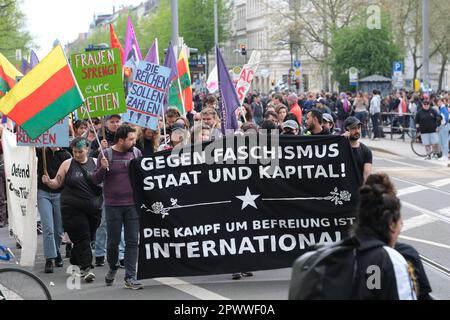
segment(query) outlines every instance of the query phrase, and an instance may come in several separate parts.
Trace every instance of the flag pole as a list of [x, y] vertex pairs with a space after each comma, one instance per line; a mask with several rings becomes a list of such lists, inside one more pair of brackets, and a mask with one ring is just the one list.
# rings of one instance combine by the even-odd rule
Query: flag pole
[[[90, 114], [87, 109], [86, 112], [88, 116], [88, 119], [91, 125], [94, 129], [94, 133], [98, 144], [99, 144], [101, 155], [102, 153], [103, 158], [106, 158], [100, 141], [96, 130], [91, 118]], [[107, 167], [108, 172], [109, 171], [109, 167]], [[107, 137], [103, 136], [104, 139], [107, 139], [105, 138]], [[81, 108], [85, 108], [83, 105]], [[102, 129], [104, 129], [103, 126], [102, 124]]]
[[158, 42], [158, 38], [155, 38], [156, 55], [156, 57], [158, 66], [160, 64], [159, 61], [159, 51]]

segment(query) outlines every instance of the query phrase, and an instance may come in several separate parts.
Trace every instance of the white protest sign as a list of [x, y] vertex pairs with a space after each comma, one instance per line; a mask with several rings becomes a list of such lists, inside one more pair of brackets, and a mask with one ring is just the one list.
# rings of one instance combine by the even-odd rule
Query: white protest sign
[[9, 217], [9, 228], [17, 242], [22, 246], [20, 262], [21, 266], [34, 266], [35, 257], [37, 248], [36, 218], [37, 214], [37, 159], [34, 147], [17, 147], [15, 134], [5, 129], [2, 135], [2, 141], [5, 171], [7, 196], [7, 201]]
[[218, 78], [217, 65], [216, 65], [211, 72], [207, 80], [207, 88], [208, 90], [211, 94], [215, 92], [219, 89], [218, 82]]
[[260, 61], [261, 53], [255, 50], [252, 54], [248, 63], [243, 67], [236, 85], [236, 90], [238, 97], [240, 101], [240, 105], [242, 105], [246, 94], [250, 89], [251, 83], [255, 74]]

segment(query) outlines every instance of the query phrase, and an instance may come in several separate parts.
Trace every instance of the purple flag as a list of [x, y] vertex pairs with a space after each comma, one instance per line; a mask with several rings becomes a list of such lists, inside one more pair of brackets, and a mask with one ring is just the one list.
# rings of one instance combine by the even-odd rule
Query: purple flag
[[149, 50], [145, 58], [145, 61], [155, 64], [159, 65], [158, 49], [158, 45], [157, 40], [156, 38], [152, 46]]
[[22, 58], [22, 63], [20, 68], [20, 72], [24, 75], [28, 73], [31, 70], [30, 65], [26, 59], [24, 58]]
[[127, 26], [125, 41], [125, 53], [124, 51], [125, 63], [129, 60], [134, 56], [136, 62], [142, 60], [142, 56], [139, 47], [132, 22], [130, 17], [128, 17], [128, 21]]
[[32, 49], [30, 52], [30, 61], [29, 65], [32, 70], [39, 62], [39, 60], [36, 54]]
[[220, 97], [221, 97], [220, 101], [222, 129], [222, 132], [225, 136], [225, 129], [231, 129], [238, 130], [238, 123], [236, 117], [235, 110], [239, 107], [240, 103], [233, 83], [231, 80], [229, 73], [219, 49], [216, 43], [216, 56], [218, 77]]
[[177, 60], [174, 53], [173, 47], [171, 42], [169, 42], [169, 47], [168, 45], [167, 51], [164, 62], [164, 66], [170, 68], [171, 72], [169, 76], [170, 82], [178, 77], [178, 75]]

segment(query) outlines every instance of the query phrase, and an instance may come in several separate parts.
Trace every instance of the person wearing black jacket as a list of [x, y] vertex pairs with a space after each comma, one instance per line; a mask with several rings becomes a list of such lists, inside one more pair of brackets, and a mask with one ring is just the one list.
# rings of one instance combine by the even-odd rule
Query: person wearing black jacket
[[361, 187], [357, 213], [357, 221], [354, 227], [353, 232], [359, 243], [357, 251], [356, 298], [364, 300], [416, 300], [416, 294], [408, 265], [405, 259], [394, 247], [400, 232], [403, 223], [400, 211], [401, 207], [400, 201], [392, 191], [390, 181], [385, 179], [372, 179], [372, 174], [367, 180], [377, 180], [381, 183], [366, 184]]
[[416, 127], [421, 133], [422, 143], [425, 147], [427, 155], [425, 159], [430, 160], [433, 153], [436, 158], [440, 158], [439, 151], [439, 137], [437, 131], [438, 125], [439, 113], [430, 107], [430, 100], [424, 100], [422, 105], [422, 109], [418, 111], [415, 117], [415, 121]]
[[[36, 150], [38, 161], [38, 186], [37, 203], [41, 221], [43, 234], [43, 238], [44, 256], [46, 260], [44, 271], [46, 273], [53, 273], [53, 266], [62, 267], [63, 263], [60, 252], [60, 246], [64, 232], [61, 218], [60, 199], [62, 188], [54, 189], [50, 188], [42, 182], [42, 177], [46, 170], [51, 178], [55, 177], [59, 168], [63, 162], [71, 157], [67, 151], [57, 147], [49, 148], [37, 148]], [[46, 167], [44, 171], [43, 150], [45, 150], [46, 160]]]

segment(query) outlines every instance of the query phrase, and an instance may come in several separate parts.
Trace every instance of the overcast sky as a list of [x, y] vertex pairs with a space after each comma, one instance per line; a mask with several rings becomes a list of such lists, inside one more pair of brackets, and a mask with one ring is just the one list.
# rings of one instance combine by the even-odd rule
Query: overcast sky
[[145, 0], [23, 0], [22, 9], [27, 19], [27, 29], [32, 35], [35, 42], [41, 47], [36, 52], [40, 60], [51, 50], [53, 42], [58, 38], [63, 45], [76, 39], [81, 32], [87, 32], [95, 14], [107, 13], [112, 13], [114, 5], [117, 9], [122, 5], [137, 5]]

